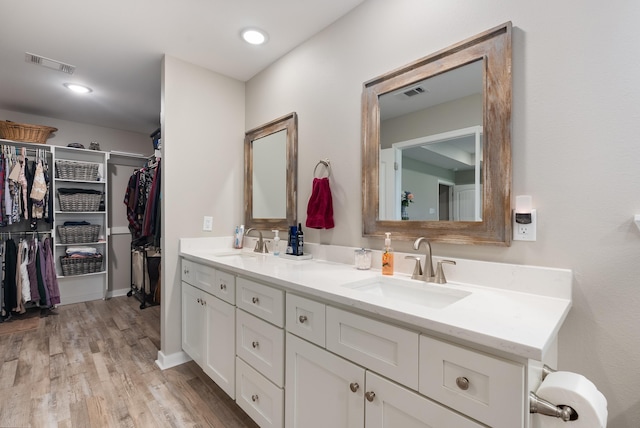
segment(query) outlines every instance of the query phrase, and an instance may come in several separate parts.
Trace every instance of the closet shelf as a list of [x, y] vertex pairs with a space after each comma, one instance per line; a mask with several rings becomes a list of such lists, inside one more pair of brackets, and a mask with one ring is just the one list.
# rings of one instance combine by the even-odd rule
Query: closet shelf
[[56, 183], [57, 182], [62, 182], [79, 183], [98, 184], [105, 184], [105, 181], [91, 180], [85, 180], [67, 179], [55, 178]]
[[106, 270], [102, 270], [104, 271], [90, 273], [74, 275], [57, 275], [58, 280], [59, 279], [70, 278], [91, 277], [90, 276], [104, 275], [106, 274]]

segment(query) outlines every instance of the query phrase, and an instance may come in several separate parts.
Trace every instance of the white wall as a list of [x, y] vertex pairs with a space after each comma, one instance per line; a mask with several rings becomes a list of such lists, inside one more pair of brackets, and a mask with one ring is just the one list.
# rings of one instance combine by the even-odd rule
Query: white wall
[[[513, 195], [530, 194], [538, 211], [537, 242], [514, 242], [510, 248], [434, 245], [436, 255], [568, 268], [574, 269], [574, 306], [559, 336], [559, 368], [583, 373], [595, 382], [609, 399], [609, 428], [640, 426], [640, 315], [640, 233], [630, 219], [640, 208], [640, 147], [637, 127], [640, 117], [640, 65], [636, 44], [640, 37], [640, 2], [564, 1], [541, 0], [537, 2], [488, 0], [469, 2], [446, 0], [369, 0], [343, 19], [293, 51], [247, 83], [246, 130], [294, 110], [299, 116], [299, 219], [304, 222], [314, 166], [320, 158], [328, 158], [332, 161], [335, 229], [328, 231], [304, 230], [307, 241], [341, 245], [382, 247], [382, 241], [361, 238], [360, 99], [362, 84], [369, 79], [509, 20], [513, 21]], [[408, 242], [393, 242], [397, 250], [410, 251]]]
[[[180, 274], [178, 256], [178, 239], [184, 237], [217, 236], [232, 236], [233, 226], [242, 222], [243, 176], [244, 160], [243, 156], [244, 126], [244, 83], [229, 78], [166, 55], [163, 62], [162, 91], [163, 167], [162, 174], [162, 279], [161, 352], [168, 358], [181, 351], [181, 313]], [[203, 219], [204, 215], [213, 217], [213, 232], [202, 232]]]

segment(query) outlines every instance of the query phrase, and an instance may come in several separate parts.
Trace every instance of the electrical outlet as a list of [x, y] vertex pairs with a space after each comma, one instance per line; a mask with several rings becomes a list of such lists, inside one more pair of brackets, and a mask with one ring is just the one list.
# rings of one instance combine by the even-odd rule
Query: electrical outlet
[[203, 225], [203, 231], [212, 231], [213, 222], [213, 218], [210, 216], [204, 216]]
[[536, 241], [536, 225], [537, 221], [536, 214], [536, 210], [532, 208], [531, 213], [531, 223], [525, 224], [517, 223], [515, 219], [515, 212], [513, 218], [513, 240], [528, 241]]

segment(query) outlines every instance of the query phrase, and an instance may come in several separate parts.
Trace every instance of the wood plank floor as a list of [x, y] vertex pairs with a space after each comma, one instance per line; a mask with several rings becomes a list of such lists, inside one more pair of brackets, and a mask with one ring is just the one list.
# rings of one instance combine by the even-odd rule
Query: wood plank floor
[[101, 300], [64, 306], [55, 309], [58, 314], [42, 318], [37, 330], [0, 336], [0, 427], [93, 427], [258, 427], [214, 382], [209, 379], [195, 363], [191, 362], [163, 371], [156, 366], [155, 361], [160, 344], [160, 306], [155, 306], [140, 310], [138, 301], [133, 297], [118, 297], [105, 301]]

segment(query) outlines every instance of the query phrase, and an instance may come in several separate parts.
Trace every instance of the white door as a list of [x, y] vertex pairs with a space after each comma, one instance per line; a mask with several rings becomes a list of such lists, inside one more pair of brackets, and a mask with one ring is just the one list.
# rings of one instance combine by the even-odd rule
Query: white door
[[287, 332], [286, 349], [285, 426], [289, 428], [357, 428], [364, 427], [364, 369]]
[[202, 291], [182, 281], [182, 348], [197, 364], [202, 365], [202, 357], [204, 346], [204, 335], [203, 331], [204, 325], [204, 311], [201, 304], [203, 293]]
[[235, 398], [235, 307], [213, 296], [205, 294], [205, 322], [204, 326], [206, 334], [203, 371], [211, 377], [231, 398]]
[[400, 220], [400, 207], [401, 167], [401, 152], [393, 148], [380, 150], [379, 181], [379, 219], [384, 220]]
[[481, 428], [482, 426], [432, 401], [371, 372], [366, 373], [366, 428]]
[[[477, 197], [478, 193], [475, 185], [471, 184], [467, 185], [458, 185], [454, 186], [454, 221], [481, 221], [481, 199]], [[480, 194], [482, 189], [480, 187]]]

